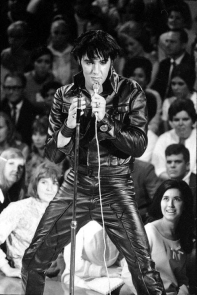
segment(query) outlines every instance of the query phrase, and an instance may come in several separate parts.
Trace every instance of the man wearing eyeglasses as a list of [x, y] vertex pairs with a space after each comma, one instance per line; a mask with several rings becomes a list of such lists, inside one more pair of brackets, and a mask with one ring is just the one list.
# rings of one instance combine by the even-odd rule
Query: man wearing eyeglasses
[[31, 144], [31, 127], [34, 119], [37, 114], [35, 107], [26, 99], [24, 95], [24, 91], [26, 84], [26, 79], [22, 73], [16, 73], [12, 74], [8, 73], [4, 78], [3, 89], [5, 95], [5, 99], [2, 102], [0, 106], [1, 111], [7, 113], [11, 118], [16, 129], [19, 134], [21, 140], [29, 145]]

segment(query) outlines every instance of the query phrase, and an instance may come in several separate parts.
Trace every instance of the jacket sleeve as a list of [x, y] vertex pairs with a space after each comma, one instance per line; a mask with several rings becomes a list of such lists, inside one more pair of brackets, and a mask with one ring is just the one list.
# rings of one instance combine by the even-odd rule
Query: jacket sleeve
[[62, 148], [58, 148], [57, 145], [57, 140], [58, 134], [64, 122], [67, 118], [68, 117], [68, 113], [62, 113], [63, 105], [63, 95], [64, 87], [57, 89], [54, 99], [49, 117], [49, 123], [47, 140], [45, 148], [45, 154], [47, 158], [53, 162], [58, 163], [59, 163], [65, 158], [65, 154], [69, 154], [72, 149], [74, 145], [74, 138], [72, 137], [70, 141], [66, 146]]
[[112, 127], [113, 133], [107, 136], [106, 138], [112, 141], [116, 148], [128, 155], [135, 157], [140, 157], [144, 152], [147, 146], [147, 124], [148, 120], [146, 104], [146, 97], [140, 86], [135, 82], [133, 80], [128, 89], [128, 85], [124, 84], [123, 87], [127, 88], [130, 93], [125, 95], [129, 95], [128, 106], [129, 110], [128, 113], [122, 121], [120, 118], [114, 120], [109, 115], [106, 119], [107, 123]]

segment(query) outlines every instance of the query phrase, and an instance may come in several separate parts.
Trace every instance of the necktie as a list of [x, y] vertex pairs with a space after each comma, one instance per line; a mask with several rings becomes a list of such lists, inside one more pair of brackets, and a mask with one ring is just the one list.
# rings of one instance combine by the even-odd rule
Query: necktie
[[170, 61], [171, 63], [169, 71], [168, 79], [168, 83], [167, 84], [165, 98], [168, 98], [169, 97], [169, 93], [171, 81], [171, 76], [174, 69], [176, 65], [176, 64], [175, 60], [171, 59]]
[[181, 144], [185, 145], [185, 139], [183, 138], [179, 138], [179, 144]]
[[16, 105], [13, 104], [12, 107], [12, 120], [14, 124], [16, 123], [16, 119], [17, 111]]

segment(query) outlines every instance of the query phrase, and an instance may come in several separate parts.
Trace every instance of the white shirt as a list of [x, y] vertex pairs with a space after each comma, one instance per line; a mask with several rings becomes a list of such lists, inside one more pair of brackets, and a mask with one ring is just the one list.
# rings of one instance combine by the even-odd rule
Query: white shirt
[[[165, 150], [168, 146], [172, 144], [179, 143], [179, 138], [174, 129], [171, 130], [164, 133], [160, 136], [159, 137], [155, 145], [152, 156], [152, 164], [154, 165], [157, 176], [159, 176], [161, 173], [166, 172], [166, 167]], [[185, 140], [185, 147], [189, 149], [190, 155], [190, 171], [196, 174], [196, 128], [194, 128], [191, 133], [190, 137]]]

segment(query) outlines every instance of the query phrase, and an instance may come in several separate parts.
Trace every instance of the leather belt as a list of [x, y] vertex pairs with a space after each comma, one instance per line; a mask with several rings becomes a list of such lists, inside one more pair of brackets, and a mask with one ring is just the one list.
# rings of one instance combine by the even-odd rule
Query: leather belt
[[[101, 176], [105, 176], [116, 175], [121, 177], [127, 175], [131, 173], [129, 165], [125, 165], [123, 166], [101, 166], [100, 169], [100, 174]], [[98, 176], [98, 166], [94, 167], [88, 166], [79, 166], [78, 168], [78, 172], [81, 174], [91, 177], [96, 176]]]

